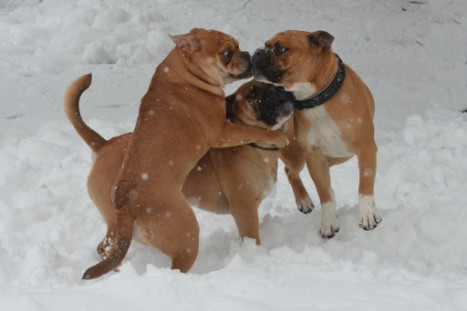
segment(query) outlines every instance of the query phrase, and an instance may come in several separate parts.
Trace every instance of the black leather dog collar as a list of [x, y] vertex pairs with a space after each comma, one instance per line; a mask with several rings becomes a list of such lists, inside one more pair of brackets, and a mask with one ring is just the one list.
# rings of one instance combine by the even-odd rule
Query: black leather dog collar
[[263, 150], [270, 151], [278, 151], [281, 149], [277, 147], [263, 147], [258, 145], [254, 143], [250, 143], [250, 144], [247, 145], [249, 146]]
[[335, 53], [338, 63], [338, 70], [330, 84], [323, 90], [319, 93], [307, 99], [301, 100], [294, 100], [294, 107], [296, 110], [300, 110], [313, 108], [323, 104], [333, 97], [339, 90], [343, 84], [345, 77], [345, 67], [340, 57]]

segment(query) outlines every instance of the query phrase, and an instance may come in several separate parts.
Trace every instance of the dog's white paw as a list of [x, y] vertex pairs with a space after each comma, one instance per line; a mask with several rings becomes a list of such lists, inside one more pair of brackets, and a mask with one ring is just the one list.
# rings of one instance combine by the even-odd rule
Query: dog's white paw
[[377, 210], [372, 196], [360, 195], [359, 210], [359, 225], [362, 229], [367, 230], [371, 230], [377, 227], [377, 226], [382, 220], [382, 218]]
[[338, 223], [338, 219], [336, 207], [334, 202], [330, 202], [322, 204], [322, 221], [320, 231], [320, 235], [324, 238], [331, 238], [338, 232], [340, 228]]
[[299, 211], [305, 214], [307, 214], [311, 213], [314, 208], [314, 204], [311, 198], [307, 195], [302, 199], [303, 200], [297, 201], [297, 207]]
[[367, 230], [371, 230], [377, 227], [378, 225], [382, 220], [382, 218], [379, 213], [375, 210], [374, 211], [365, 213], [363, 216], [361, 213], [360, 218], [359, 225], [362, 229]]
[[334, 237], [337, 232], [339, 232], [340, 228], [337, 222], [334, 224], [327, 224], [323, 223], [321, 224], [320, 233], [321, 237], [327, 239], [325, 238], [330, 238]]

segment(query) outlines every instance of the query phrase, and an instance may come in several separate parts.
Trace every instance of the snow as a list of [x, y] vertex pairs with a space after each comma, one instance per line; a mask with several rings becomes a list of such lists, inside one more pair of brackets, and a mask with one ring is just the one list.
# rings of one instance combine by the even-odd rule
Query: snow
[[[0, 0], [0, 215], [0, 310], [260, 310], [467, 310], [467, 115], [460, 112], [467, 107], [467, 4], [464, 0], [380, 1], [367, 0], [319, 1], [298, 0], [294, 1], [264, 0], [235, 1], [193, 0], [112, 0]], [[281, 164], [275, 191], [261, 204], [260, 213], [262, 245], [257, 247], [253, 240], [239, 241], [233, 218], [195, 210], [201, 229], [200, 253], [192, 270], [186, 274], [169, 270], [169, 259], [158, 251], [133, 243], [120, 271], [92, 281], [81, 281], [82, 271], [99, 260], [95, 248], [105, 232], [105, 226], [87, 194], [85, 186], [91, 163], [91, 153], [65, 118], [62, 105], [65, 89], [72, 80], [85, 73], [93, 72], [93, 84], [83, 97], [81, 106], [84, 119], [106, 138], [132, 130], [135, 122], [140, 99], [146, 90], [155, 67], [174, 45], [168, 35], [188, 32], [193, 27], [218, 29], [236, 37], [243, 48], [252, 52], [275, 33], [286, 29], [327, 30], [334, 36], [333, 48], [367, 83], [376, 99], [375, 124], [379, 149], [375, 199], [384, 221], [373, 231], [366, 232], [358, 227], [358, 171], [355, 159], [331, 170], [341, 230], [333, 239], [323, 240], [319, 235], [321, 210], [318, 206], [309, 216], [297, 211], [291, 190]], [[302, 174], [314, 202], [318, 200], [308, 173]], [[228, 94], [240, 84], [227, 87]]]

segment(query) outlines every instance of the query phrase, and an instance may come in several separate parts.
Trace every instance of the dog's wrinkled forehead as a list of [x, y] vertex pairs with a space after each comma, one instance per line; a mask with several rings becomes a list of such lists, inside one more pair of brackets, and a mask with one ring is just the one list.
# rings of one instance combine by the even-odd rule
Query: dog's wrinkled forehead
[[289, 30], [289, 31], [280, 32], [265, 42], [265, 48], [272, 49], [278, 46], [286, 46], [290, 47], [294, 46], [299, 47], [307, 47], [309, 43], [308, 37], [308, 33], [304, 31]]
[[[212, 45], [213, 48], [220, 50], [229, 47], [233, 49], [238, 48], [239, 44], [237, 40], [231, 36], [227, 34], [214, 30], [195, 29], [190, 32], [198, 38], [202, 45], [206, 47]], [[215, 40], [212, 39], [215, 38]]]
[[193, 28], [188, 34], [174, 35], [170, 36], [176, 45], [184, 52], [188, 54], [196, 52], [202, 52], [210, 54], [218, 52], [225, 49], [230, 49], [234, 51], [239, 48], [239, 44], [237, 40], [229, 35], [215, 30], [209, 30], [197, 28]]
[[278, 47], [287, 47], [288, 50], [295, 49], [299, 50], [303, 48], [311, 47], [318, 48], [329, 49], [334, 41], [334, 37], [329, 33], [325, 31], [321, 30], [310, 32], [303, 31], [297, 30], [288, 30], [277, 34], [267, 41], [266, 41], [265, 45], [267, 49], [273, 49]]
[[276, 86], [272, 84], [262, 83], [263, 84], [255, 85], [251, 86], [251, 88], [247, 96], [247, 100], [252, 101], [258, 101], [262, 103], [268, 103], [288, 101], [293, 101], [294, 99], [293, 94], [284, 90], [284, 88], [280, 86]]

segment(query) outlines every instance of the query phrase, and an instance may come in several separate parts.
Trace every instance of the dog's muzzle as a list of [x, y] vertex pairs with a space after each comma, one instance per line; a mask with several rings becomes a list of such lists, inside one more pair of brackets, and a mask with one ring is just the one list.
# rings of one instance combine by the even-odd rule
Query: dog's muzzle
[[247, 64], [247, 66], [244, 72], [241, 74], [235, 76], [236, 79], [243, 79], [248, 78], [252, 76], [252, 70], [251, 57], [248, 51], [243, 51], [240, 53], [240, 57], [245, 64]]
[[269, 65], [271, 57], [271, 51], [270, 51], [266, 49], [257, 49], [253, 55], [252, 59], [251, 57], [251, 62], [255, 68], [262, 69], [266, 68]]
[[252, 65], [252, 72], [255, 79], [260, 81], [276, 83], [280, 82], [283, 72], [272, 65], [272, 52], [268, 49], [257, 49], [252, 57], [251, 61]]

